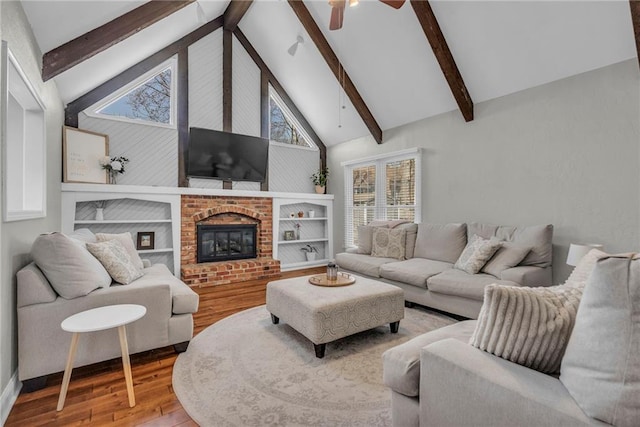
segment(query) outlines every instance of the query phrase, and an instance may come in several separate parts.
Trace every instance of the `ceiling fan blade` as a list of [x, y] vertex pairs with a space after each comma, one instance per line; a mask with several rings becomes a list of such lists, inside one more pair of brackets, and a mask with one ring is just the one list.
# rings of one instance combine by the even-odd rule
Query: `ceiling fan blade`
[[401, 8], [405, 2], [405, 0], [378, 0], [385, 4], [394, 8], [397, 9]]
[[337, 30], [342, 28], [344, 16], [344, 12], [346, 1], [335, 1], [330, 3], [332, 6], [330, 21], [329, 30]]

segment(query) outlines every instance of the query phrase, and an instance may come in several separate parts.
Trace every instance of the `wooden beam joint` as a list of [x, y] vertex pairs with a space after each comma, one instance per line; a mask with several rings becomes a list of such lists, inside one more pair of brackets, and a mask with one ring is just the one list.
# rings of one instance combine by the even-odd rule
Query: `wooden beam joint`
[[227, 8], [224, 13], [224, 24], [223, 26], [225, 30], [234, 31], [237, 27], [239, 23], [251, 5], [253, 0], [231, 0]]

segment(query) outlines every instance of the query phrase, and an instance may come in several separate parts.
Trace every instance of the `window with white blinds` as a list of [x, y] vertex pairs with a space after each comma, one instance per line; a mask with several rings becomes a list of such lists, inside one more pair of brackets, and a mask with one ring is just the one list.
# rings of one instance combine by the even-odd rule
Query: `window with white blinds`
[[356, 245], [358, 240], [357, 230], [359, 225], [365, 225], [374, 220], [386, 220], [405, 219], [416, 222], [420, 222], [420, 195], [419, 186], [421, 181], [420, 176], [420, 152], [418, 148], [399, 152], [343, 163], [345, 180], [345, 247], [350, 247]]

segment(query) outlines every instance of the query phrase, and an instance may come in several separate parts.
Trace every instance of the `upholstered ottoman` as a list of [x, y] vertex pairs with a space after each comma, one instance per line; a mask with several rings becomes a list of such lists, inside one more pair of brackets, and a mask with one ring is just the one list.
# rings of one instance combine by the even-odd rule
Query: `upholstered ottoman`
[[316, 356], [320, 358], [324, 357], [326, 343], [389, 323], [392, 334], [397, 332], [400, 320], [404, 318], [404, 291], [398, 287], [355, 275], [356, 283], [341, 287], [326, 287], [309, 284], [309, 276], [274, 281], [267, 284], [266, 307], [271, 314], [273, 323], [277, 324], [281, 319], [310, 340], [314, 345]]

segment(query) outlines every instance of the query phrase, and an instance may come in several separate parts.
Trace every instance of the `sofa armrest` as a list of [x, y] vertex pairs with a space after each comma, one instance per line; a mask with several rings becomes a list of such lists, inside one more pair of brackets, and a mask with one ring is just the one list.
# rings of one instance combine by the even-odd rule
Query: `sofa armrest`
[[37, 304], [52, 302], [57, 298], [57, 295], [40, 269], [32, 262], [18, 271], [16, 275], [17, 285], [17, 308]]
[[454, 339], [446, 339], [424, 347], [421, 352], [420, 403], [420, 426], [512, 426], [517, 425], [564, 426], [607, 425], [589, 417], [580, 409], [561, 382], [556, 378], [505, 360]]
[[148, 259], [142, 259], [143, 264], [143, 268], [148, 268], [152, 266], [152, 264], [150, 260]]
[[532, 266], [517, 266], [504, 270], [501, 274], [500, 279], [507, 280], [517, 283], [523, 286], [535, 287], [544, 286], [552, 286], [552, 268], [550, 267], [544, 268]]

